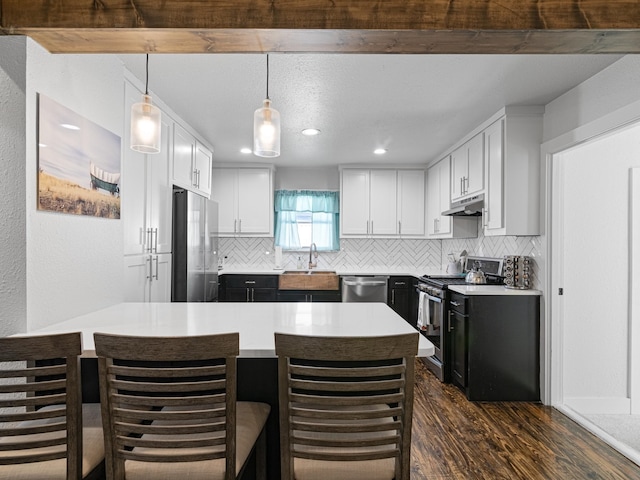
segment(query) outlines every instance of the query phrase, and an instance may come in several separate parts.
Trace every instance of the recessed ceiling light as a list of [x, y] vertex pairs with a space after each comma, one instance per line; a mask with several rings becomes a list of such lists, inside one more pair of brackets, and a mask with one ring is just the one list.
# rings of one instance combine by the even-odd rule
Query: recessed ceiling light
[[315, 128], [307, 128], [303, 130], [302, 131], [301, 133], [306, 136], [313, 136], [318, 135], [320, 134], [320, 130]]
[[383, 148], [378, 148], [374, 150], [374, 154], [378, 155], [382, 155], [388, 152], [387, 151], [387, 150]]
[[244, 154], [251, 154], [252, 152], [253, 151], [249, 148], [246, 147], [242, 148], [241, 148], [240, 152]]
[[60, 124], [60, 126], [66, 129], [73, 130], [80, 130], [80, 127], [76, 126], [77, 125], [68, 124], [64, 123], [66, 124]]

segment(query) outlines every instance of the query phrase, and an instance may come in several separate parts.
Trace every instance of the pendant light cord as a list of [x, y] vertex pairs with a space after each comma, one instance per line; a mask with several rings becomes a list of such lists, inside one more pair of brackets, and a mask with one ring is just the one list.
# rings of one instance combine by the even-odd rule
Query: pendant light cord
[[266, 92], [266, 99], [269, 100], [269, 56], [267, 53], [267, 73]]
[[149, 69], [149, 55], [147, 52], [146, 57], [146, 72], [145, 91], [145, 95], [148, 95], [148, 89]]

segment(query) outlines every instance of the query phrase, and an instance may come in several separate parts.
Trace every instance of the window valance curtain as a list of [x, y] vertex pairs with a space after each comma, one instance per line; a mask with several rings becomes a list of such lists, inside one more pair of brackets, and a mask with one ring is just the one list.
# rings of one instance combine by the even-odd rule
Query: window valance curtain
[[275, 245], [288, 249], [298, 249], [306, 246], [300, 245], [297, 226], [298, 213], [310, 213], [312, 220], [312, 242], [316, 243], [318, 250], [339, 250], [339, 193], [334, 191], [290, 190], [276, 190], [274, 204], [275, 214]]

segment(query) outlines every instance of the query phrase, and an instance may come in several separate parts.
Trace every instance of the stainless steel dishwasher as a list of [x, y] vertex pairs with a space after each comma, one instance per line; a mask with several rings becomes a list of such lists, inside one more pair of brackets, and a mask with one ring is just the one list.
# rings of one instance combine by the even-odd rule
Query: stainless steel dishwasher
[[387, 292], [388, 276], [345, 276], [342, 280], [342, 302], [378, 302], [387, 303]]

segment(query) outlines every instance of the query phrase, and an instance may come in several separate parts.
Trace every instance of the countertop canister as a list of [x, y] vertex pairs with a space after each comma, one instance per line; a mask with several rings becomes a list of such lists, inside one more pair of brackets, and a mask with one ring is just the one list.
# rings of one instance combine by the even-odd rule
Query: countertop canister
[[531, 258], [527, 256], [509, 255], [504, 256], [504, 282], [506, 288], [517, 289], [527, 289], [531, 288], [531, 266], [532, 262]]

